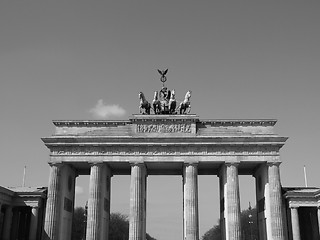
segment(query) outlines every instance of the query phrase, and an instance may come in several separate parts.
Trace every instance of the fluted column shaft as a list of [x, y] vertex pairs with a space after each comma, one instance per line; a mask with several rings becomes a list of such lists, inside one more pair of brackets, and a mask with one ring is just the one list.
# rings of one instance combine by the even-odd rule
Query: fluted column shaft
[[130, 195], [130, 208], [129, 231], [129, 240], [145, 240], [146, 236], [146, 169], [144, 164], [140, 163], [135, 163], [131, 165], [131, 172]]
[[317, 211], [318, 221], [319, 235], [320, 233], [320, 206], [318, 206]]
[[90, 175], [89, 194], [88, 204], [87, 219], [86, 240], [100, 240], [101, 224], [100, 218], [102, 201], [101, 197], [102, 193], [101, 191], [100, 184], [102, 182], [103, 172], [103, 164], [101, 163], [94, 163], [96, 164], [92, 164], [91, 169]]
[[19, 231], [18, 232], [19, 227], [19, 223], [22, 219], [21, 220], [22, 216], [21, 217], [22, 213], [20, 208], [14, 207], [12, 210], [13, 216], [12, 214], [12, 219], [10, 235], [10, 239], [17, 239]]
[[3, 233], [3, 235], [1, 239], [5, 240], [9, 240], [10, 238], [11, 227], [13, 214], [12, 207], [10, 206], [9, 205], [6, 209], [4, 217], [4, 223], [2, 235]]
[[278, 162], [274, 162], [276, 163], [268, 163], [268, 171], [269, 193], [270, 205], [271, 227], [271, 231], [272, 235], [271, 239], [276, 240], [283, 240], [285, 239], [284, 234], [284, 226], [282, 208], [282, 198], [281, 189], [280, 174], [279, 167], [280, 163]]
[[228, 233], [228, 240], [241, 240], [241, 226], [240, 211], [241, 213], [240, 206], [239, 184], [238, 175], [238, 163], [226, 163], [226, 190], [225, 194], [226, 208], [226, 225]]
[[300, 234], [299, 218], [298, 213], [298, 208], [296, 207], [291, 207], [291, 216], [292, 230], [293, 240], [299, 240], [301, 239]]
[[40, 208], [36, 207], [32, 207], [31, 214], [30, 230], [29, 233], [29, 240], [36, 240], [37, 236], [38, 217], [38, 209]]
[[47, 202], [45, 218], [44, 227], [44, 239], [57, 240], [59, 239], [59, 232], [60, 198], [60, 193], [61, 172], [62, 164], [52, 164], [51, 166], [49, 180], [48, 189]]
[[183, 208], [184, 214], [183, 212], [184, 220], [183, 218], [184, 224], [184, 240], [199, 240], [199, 231], [198, 208], [198, 169], [196, 163], [189, 163], [184, 165], [183, 176], [183, 198], [184, 196], [183, 203]]

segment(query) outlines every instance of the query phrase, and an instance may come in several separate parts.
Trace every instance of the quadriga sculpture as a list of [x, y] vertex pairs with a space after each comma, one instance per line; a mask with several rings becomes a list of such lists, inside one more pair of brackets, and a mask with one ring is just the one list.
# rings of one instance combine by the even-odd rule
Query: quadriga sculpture
[[178, 109], [180, 114], [186, 114], [186, 110], [188, 115], [189, 112], [190, 114], [191, 106], [190, 100], [191, 96], [191, 93], [193, 93], [189, 90], [185, 95], [185, 97], [184, 101], [180, 103]]
[[161, 103], [159, 99], [158, 98], [158, 91], [155, 91], [154, 94], [154, 98], [152, 102], [153, 110], [155, 114], [160, 114], [161, 112]]
[[177, 106], [175, 96], [175, 91], [174, 88], [171, 92], [170, 100], [169, 101], [168, 108], [169, 114], [175, 114], [176, 112], [176, 104]]
[[152, 107], [154, 114], [186, 114], [190, 113], [191, 109], [190, 99], [191, 97], [191, 91], [188, 91], [185, 95], [184, 101], [181, 102], [177, 109], [177, 102], [175, 96], [175, 91], [174, 89], [170, 91], [165, 87], [163, 87], [160, 92], [156, 91], [154, 93], [154, 97], [151, 105], [150, 103], [149, 103], [142, 92], [139, 93], [140, 103], [139, 108], [140, 114], [150, 114], [150, 110]]
[[[150, 114], [151, 105], [146, 99], [143, 93], [141, 92], [139, 92], [139, 100], [140, 98], [139, 110], [140, 114]], [[144, 112], [142, 111], [144, 108]]]

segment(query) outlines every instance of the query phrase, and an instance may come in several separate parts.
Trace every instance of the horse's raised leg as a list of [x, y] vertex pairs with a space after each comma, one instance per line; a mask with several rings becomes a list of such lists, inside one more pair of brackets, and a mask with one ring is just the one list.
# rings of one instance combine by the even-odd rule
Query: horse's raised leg
[[153, 109], [155, 115], [156, 113], [156, 104], [153, 104]]
[[151, 104], [149, 103], [148, 103], [145, 109], [146, 114], [150, 115]]
[[189, 114], [191, 110], [191, 105], [189, 103], [188, 110], [187, 114]]

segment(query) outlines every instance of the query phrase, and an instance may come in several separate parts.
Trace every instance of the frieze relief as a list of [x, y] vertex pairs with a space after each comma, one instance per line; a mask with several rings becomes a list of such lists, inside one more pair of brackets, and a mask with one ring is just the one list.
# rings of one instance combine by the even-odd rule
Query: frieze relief
[[183, 155], [187, 156], [190, 155], [204, 155], [202, 156], [211, 155], [222, 155], [220, 156], [227, 155], [279, 155], [279, 151], [278, 147], [270, 146], [272, 147], [257, 147], [225, 146], [154, 146], [129, 146], [131, 147], [123, 146], [103, 146], [99, 147], [95, 146], [85, 146], [79, 147], [75, 146], [65, 147], [51, 147], [51, 155], [72, 155], [76, 156], [87, 155], [107, 155], [111, 156], [132, 155], [167, 155], [178, 156]]
[[137, 124], [136, 128], [136, 132], [139, 133], [191, 133], [191, 124], [181, 123], [178, 123], [174, 124]]

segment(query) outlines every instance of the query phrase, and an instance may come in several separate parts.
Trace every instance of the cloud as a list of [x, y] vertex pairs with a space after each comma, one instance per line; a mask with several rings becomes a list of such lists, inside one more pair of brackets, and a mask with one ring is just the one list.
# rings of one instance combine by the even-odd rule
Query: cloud
[[76, 195], [83, 194], [84, 191], [82, 187], [78, 186], [75, 186], [75, 193]]
[[125, 115], [126, 111], [118, 105], [114, 104], [110, 105], [104, 103], [102, 99], [100, 99], [96, 104], [89, 112], [95, 117], [101, 119], [107, 119], [120, 117]]

